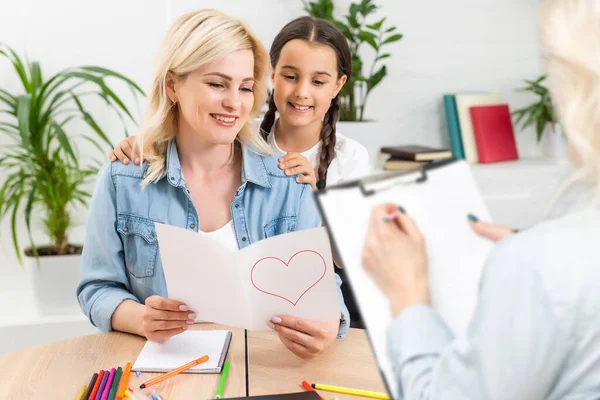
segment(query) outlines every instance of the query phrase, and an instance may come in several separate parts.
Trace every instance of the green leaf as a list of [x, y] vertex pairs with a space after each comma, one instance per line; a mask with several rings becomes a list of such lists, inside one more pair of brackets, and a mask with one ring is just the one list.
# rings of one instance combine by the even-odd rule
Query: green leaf
[[379, 21], [374, 24], [369, 25], [365, 25], [369, 28], [377, 31], [381, 28], [387, 17], [384, 17]]
[[373, 34], [369, 32], [365, 31], [360, 31], [357, 35], [359, 39], [368, 43], [373, 49], [377, 51], [378, 47], [376, 41], [376, 36]]
[[23, 265], [23, 261], [18, 240], [16, 222], [21, 199], [23, 194], [22, 184], [19, 193], [14, 197], [13, 202], [13, 208], [11, 220], [11, 230], [14, 249], [18, 260], [21, 265]]
[[34, 181], [28, 197], [28, 200], [26, 206], [25, 213], [26, 225], [29, 238], [32, 250], [34, 257], [38, 258], [38, 253], [37, 248], [33, 240], [31, 229], [31, 216], [33, 205], [35, 201], [35, 196], [37, 188], [37, 182]]
[[82, 104], [76, 95], [72, 94], [72, 97], [82, 115], [83, 120], [96, 132], [96, 134], [112, 148], [114, 147], [111, 142], [103, 131], [99, 126], [91, 115], [83, 108]]
[[368, 79], [367, 84], [367, 92], [370, 92], [374, 87], [378, 85], [381, 81], [387, 74], [387, 70], [385, 65], [384, 65], [375, 73]]
[[353, 41], [355, 39], [354, 38], [349, 27], [343, 23], [339, 21], [334, 21], [334, 25], [340, 30], [349, 41]]
[[386, 44], [395, 42], [400, 40], [404, 36], [401, 34], [394, 34], [396, 35], [392, 35], [385, 39], [382, 44]]
[[385, 33], [389, 33], [392, 32], [398, 28], [395, 26], [393, 26], [389, 28], [384, 31]]
[[376, 58], [376, 61], [379, 60], [385, 59], [391, 57], [391, 54], [387, 53], [381, 55]]
[[105, 68], [94, 66], [85, 66], [80, 68], [85, 71], [94, 72], [102, 74], [106, 76], [111, 76], [119, 79], [125, 82], [134, 89], [141, 95], [145, 96], [144, 91], [134, 82], [130, 79], [117, 72]]
[[67, 155], [71, 156], [72, 160], [76, 163], [77, 159], [74, 153], [69, 140], [66, 134], [60, 125], [55, 122], [52, 126], [54, 129], [57, 135], [57, 137], [61, 145], [63, 150], [66, 151]]
[[30, 117], [31, 95], [22, 95], [18, 97], [18, 102], [17, 115], [19, 130], [23, 144], [26, 148], [30, 146], [30, 129], [29, 125]]
[[349, 15], [347, 18], [348, 23], [351, 27], [356, 29], [360, 27], [360, 25], [357, 20], [355, 16]]

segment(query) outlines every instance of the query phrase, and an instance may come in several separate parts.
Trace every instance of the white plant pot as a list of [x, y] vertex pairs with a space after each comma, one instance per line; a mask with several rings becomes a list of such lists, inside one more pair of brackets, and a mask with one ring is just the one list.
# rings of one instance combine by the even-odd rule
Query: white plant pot
[[81, 312], [76, 295], [76, 287], [79, 281], [80, 273], [80, 255], [65, 255], [63, 256], [42, 256], [37, 259], [33, 257], [25, 256], [25, 263], [31, 279], [35, 303], [40, 315], [72, 314]]
[[544, 129], [541, 140], [542, 150], [544, 156], [558, 161], [566, 160], [568, 156], [568, 143], [566, 138], [563, 134], [562, 130], [559, 124], [555, 124], [547, 123]]

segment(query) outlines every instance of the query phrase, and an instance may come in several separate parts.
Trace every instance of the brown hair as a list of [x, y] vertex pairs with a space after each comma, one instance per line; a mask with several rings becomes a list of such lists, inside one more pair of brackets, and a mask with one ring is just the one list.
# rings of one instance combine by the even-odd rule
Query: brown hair
[[[336, 53], [338, 79], [344, 75], [350, 78], [352, 65], [351, 52], [345, 37], [332, 23], [323, 19], [304, 16], [292, 21], [285, 25], [275, 38], [270, 50], [270, 58], [271, 64], [274, 70], [279, 59], [281, 51], [285, 44], [295, 39], [299, 39], [330, 46]], [[324, 117], [320, 135], [321, 147], [318, 159], [317, 175], [318, 187], [324, 187], [328, 168], [335, 155], [336, 133], [336, 123], [338, 119], [339, 107], [337, 96], [332, 99], [330, 107]], [[262, 136], [266, 139], [273, 126], [277, 109], [274, 101], [274, 97], [272, 94], [269, 101], [269, 108], [260, 126]]]

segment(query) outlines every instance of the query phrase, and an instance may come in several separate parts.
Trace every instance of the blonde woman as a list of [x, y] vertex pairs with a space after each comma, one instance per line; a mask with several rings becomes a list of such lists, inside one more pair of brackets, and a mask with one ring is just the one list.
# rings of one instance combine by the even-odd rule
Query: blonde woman
[[390, 356], [395, 368], [399, 391], [405, 399], [521, 399], [600, 399], [600, 254], [597, 247], [600, 236], [600, 0], [547, 0], [543, 2], [540, 24], [542, 51], [546, 60], [551, 92], [571, 147], [571, 158], [578, 173], [568, 182], [585, 188], [566, 214], [515, 235], [504, 233], [490, 256], [482, 278], [478, 306], [465, 337], [453, 338], [446, 326], [430, 306], [424, 240], [415, 224], [408, 215], [397, 212], [394, 222], [386, 223], [381, 220], [395, 206], [383, 205], [375, 208], [363, 255], [363, 265], [390, 300], [391, 311], [395, 319], [388, 331]]
[[[139, 136], [143, 166], [110, 163], [100, 171], [91, 207], [77, 293], [81, 307], [92, 323], [103, 331], [117, 330], [137, 334], [159, 343], [186, 330], [197, 315], [184, 304], [168, 299], [154, 224], [160, 222], [204, 233], [232, 250], [245, 247], [264, 238], [286, 232], [321, 226], [320, 217], [312, 199], [311, 186], [297, 183], [278, 168], [278, 157], [256, 132], [251, 122], [265, 101], [268, 57], [264, 49], [245, 24], [214, 10], [202, 10], [182, 16], [172, 25], [162, 44], [150, 92], [146, 121]], [[342, 318], [323, 323], [282, 316], [272, 316], [279, 336], [285, 346], [302, 358], [315, 357], [348, 330], [348, 315], [339, 289], [340, 281], [336, 275]]]

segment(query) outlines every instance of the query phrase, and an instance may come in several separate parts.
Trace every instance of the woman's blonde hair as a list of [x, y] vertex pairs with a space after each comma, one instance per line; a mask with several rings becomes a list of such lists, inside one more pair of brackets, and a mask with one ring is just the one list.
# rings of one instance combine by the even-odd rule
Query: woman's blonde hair
[[143, 160], [149, 164], [143, 185], [155, 182], [164, 175], [166, 167], [166, 153], [168, 141], [174, 138], [177, 128], [177, 108], [167, 95], [165, 82], [168, 72], [172, 73], [176, 79], [184, 79], [188, 74], [220, 59], [237, 50], [252, 49], [254, 56], [254, 85], [253, 89], [254, 103], [248, 120], [239, 133], [236, 140], [248, 145], [256, 151], [266, 154], [272, 153], [271, 149], [258, 133], [252, 121], [257, 116], [267, 97], [267, 73], [269, 65], [267, 52], [245, 23], [212, 9], [203, 9], [183, 15], [174, 22], [164, 38], [160, 48], [149, 94], [146, 119], [136, 140]]
[[542, 50], [542, 54], [545, 59], [550, 91], [563, 129], [578, 160], [576, 173], [564, 183], [563, 190], [577, 182], [587, 180], [591, 181], [594, 189], [594, 203], [600, 203], [600, 0], [545, 0], [542, 5], [539, 26]]

